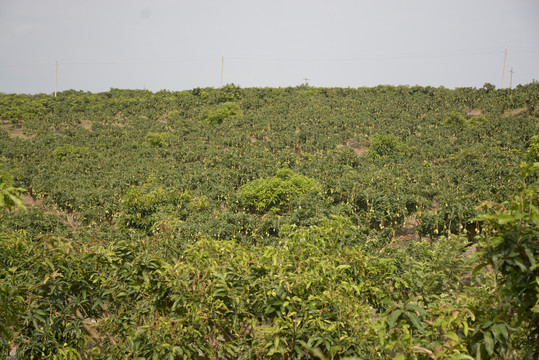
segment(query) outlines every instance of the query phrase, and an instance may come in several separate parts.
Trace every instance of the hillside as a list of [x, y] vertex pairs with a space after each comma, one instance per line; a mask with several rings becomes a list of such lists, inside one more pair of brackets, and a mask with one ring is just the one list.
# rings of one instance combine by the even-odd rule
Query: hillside
[[0, 167], [3, 193], [19, 194], [27, 207], [0, 205], [0, 321], [0, 356], [15, 348], [19, 358], [110, 358], [199, 359], [392, 358], [522, 358], [539, 350], [537, 306], [538, 250], [537, 175], [539, 156], [539, 85], [535, 83], [499, 91], [487, 83], [482, 89], [380, 86], [373, 88], [241, 88], [233, 85], [179, 92], [112, 89], [106, 93], [62, 92], [57, 96], [0, 94]]

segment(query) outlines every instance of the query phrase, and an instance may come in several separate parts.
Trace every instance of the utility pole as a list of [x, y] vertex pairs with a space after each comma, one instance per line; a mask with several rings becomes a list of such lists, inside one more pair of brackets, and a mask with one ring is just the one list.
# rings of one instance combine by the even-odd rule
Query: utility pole
[[58, 60], [56, 60], [56, 73], [55, 84], [55, 88], [54, 97], [58, 96], [57, 95], [57, 91], [58, 77]]
[[505, 53], [503, 69], [502, 80], [502, 85], [501, 87], [503, 90], [504, 86], [505, 70], [506, 66], [507, 52], [507, 48], [505, 48]]
[[223, 80], [224, 64], [224, 56], [222, 56], [221, 67], [221, 81], [220, 88], [224, 87], [223, 86]]
[[513, 67], [511, 67], [510, 74], [511, 74], [510, 77], [510, 89], [512, 89], [512, 81], [514, 70], [513, 72]]
[[304, 78], [305, 82], [305, 86], [309, 86], [308, 81], [310, 80], [308, 78]]

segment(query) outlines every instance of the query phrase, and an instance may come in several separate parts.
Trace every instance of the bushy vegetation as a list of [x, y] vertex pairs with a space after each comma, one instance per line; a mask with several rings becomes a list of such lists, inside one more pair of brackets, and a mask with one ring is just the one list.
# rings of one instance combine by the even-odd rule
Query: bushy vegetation
[[367, 153], [368, 156], [374, 159], [394, 157], [401, 157], [406, 155], [407, 150], [407, 146], [402, 142], [398, 138], [392, 134], [386, 135], [382, 135], [376, 134], [372, 136], [371, 141], [370, 147]]
[[287, 168], [278, 169], [275, 176], [265, 179], [256, 179], [242, 186], [239, 191], [240, 197], [242, 201], [248, 208], [261, 212], [269, 212], [280, 213], [286, 210], [293, 200], [302, 195], [314, 190], [318, 187], [316, 181], [305, 176], [296, 174], [291, 170]]
[[26, 190], [22, 188], [13, 187], [13, 176], [9, 173], [5, 171], [0, 170], [0, 209], [10, 209], [16, 207], [21, 208], [25, 208], [21, 196], [21, 192], [25, 192]]
[[61, 92], [57, 96], [0, 94], [0, 145], [0, 358], [16, 346], [18, 359], [355, 359], [526, 359], [538, 356], [538, 241], [539, 236], [537, 138], [539, 86], [535, 83], [499, 91], [489, 84], [480, 89], [391, 86], [351, 89], [301, 87], [243, 89], [234, 85], [180, 92], [112, 89], [105, 93]]
[[153, 146], [164, 147], [168, 146], [169, 144], [169, 140], [172, 136], [172, 134], [168, 132], [149, 132], [146, 136], [146, 143], [147, 143]]
[[243, 113], [240, 108], [239, 105], [233, 102], [226, 102], [218, 105], [204, 112], [202, 119], [209, 124], [216, 125], [220, 124], [224, 121], [230, 117], [235, 116], [241, 117]]
[[86, 147], [76, 147], [70, 144], [66, 144], [57, 148], [53, 151], [53, 155], [56, 160], [63, 160], [68, 157], [77, 158], [83, 157], [89, 153], [89, 149]]
[[189, 195], [174, 189], [165, 189], [160, 186], [152, 188], [146, 184], [140, 187], [133, 187], [127, 191], [122, 200], [122, 210], [120, 214], [119, 223], [127, 227], [146, 231], [150, 231], [154, 224], [160, 219], [167, 215], [174, 215], [175, 218], [183, 219], [186, 216], [181, 214], [189, 203]]
[[[508, 299], [511, 307], [510, 312], [514, 312], [519, 324], [528, 329], [530, 336], [527, 340], [526, 346], [529, 350], [526, 356], [531, 356], [534, 348], [536, 356], [539, 337], [539, 269], [537, 265], [539, 261], [539, 239], [538, 235], [539, 223], [539, 185], [537, 178], [539, 167], [539, 161], [534, 164], [522, 164], [520, 173], [516, 177], [519, 183], [515, 197], [499, 205], [484, 204], [491, 208], [490, 212], [480, 215], [479, 219], [485, 221], [488, 225], [486, 233], [481, 242], [482, 248], [480, 255], [484, 261], [475, 271], [486, 265], [492, 266], [499, 279], [495, 288]], [[495, 350], [500, 357], [507, 351], [510, 340], [508, 331], [495, 332], [493, 328], [491, 337], [494, 341], [486, 341], [483, 348], [477, 347], [484, 355], [492, 356]], [[507, 304], [501, 303], [498, 311], [506, 311]], [[501, 325], [508, 329], [510, 325], [502, 320]], [[486, 340], [488, 333], [482, 335]]]
[[530, 139], [530, 143], [526, 156], [526, 160], [530, 162], [538, 162], [539, 160], [539, 135], [535, 135]]

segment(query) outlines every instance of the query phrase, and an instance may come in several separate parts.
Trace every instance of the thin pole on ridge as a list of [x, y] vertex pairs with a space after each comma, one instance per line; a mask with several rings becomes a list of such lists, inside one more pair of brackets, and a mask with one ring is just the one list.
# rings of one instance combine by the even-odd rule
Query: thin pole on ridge
[[57, 59], [56, 62], [56, 69], [55, 86], [54, 97], [58, 96], [57, 95], [57, 91], [58, 77], [58, 66], [59, 64]]
[[507, 48], [505, 48], [504, 64], [503, 67], [502, 81], [502, 85], [501, 87], [503, 90], [504, 86], [505, 72], [506, 67], [507, 53]]
[[510, 89], [512, 89], [512, 82], [513, 76], [514, 70], [513, 72], [513, 67], [511, 67], [510, 72], [511, 76], [510, 74]]
[[224, 87], [223, 86], [223, 80], [224, 64], [224, 56], [222, 56], [221, 63], [221, 79], [220, 88]]

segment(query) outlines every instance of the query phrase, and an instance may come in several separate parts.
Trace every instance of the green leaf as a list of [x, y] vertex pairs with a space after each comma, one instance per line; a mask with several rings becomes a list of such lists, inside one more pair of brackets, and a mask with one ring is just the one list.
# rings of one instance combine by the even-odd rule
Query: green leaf
[[492, 321], [488, 321], [486, 322], [479, 327], [482, 329], [486, 329], [490, 327], [493, 323]]
[[422, 308], [415, 304], [412, 304], [410, 303], [406, 305], [406, 309], [407, 308], [411, 310], [418, 311], [416, 312], [420, 314], [418, 315], [426, 315], [426, 311]]
[[411, 312], [406, 312], [405, 315], [410, 321], [414, 326], [416, 328], [419, 330], [423, 330], [423, 327], [419, 319], [415, 313]]
[[473, 269], [472, 276], [476, 276], [476, 275], [480, 270], [488, 265], [486, 262], [484, 263], [482, 263], [477, 266]]
[[391, 314], [390, 320], [388, 324], [390, 328], [393, 328], [395, 325], [395, 323], [398, 318], [402, 313], [402, 310], [398, 309]]
[[469, 355], [465, 354], [464, 354], [458, 353], [460, 354], [452, 354], [450, 358], [449, 356], [449, 360], [474, 360], [474, 358]]
[[498, 224], [503, 225], [508, 223], [513, 222], [516, 220], [515, 216], [508, 214], [503, 214], [505, 215], [500, 215], [497, 220]]
[[494, 350], [494, 341], [489, 331], [484, 333], [485, 348], [488, 354], [491, 355], [493, 354]]
[[524, 272], [527, 272], [528, 269], [527, 268], [520, 260], [515, 259], [513, 260], [516, 265]]
[[451, 331], [450, 331], [446, 333], [446, 336], [450, 339], [455, 341], [456, 342], [460, 341], [459, 340], [459, 338], [457, 334]]
[[492, 333], [494, 334], [496, 339], [500, 339], [500, 335], [502, 335], [503, 339], [508, 339], [509, 337], [507, 326], [505, 323], [496, 323], [498, 324], [494, 324], [491, 328]]
[[531, 265], [530, 270], [532, 270], [532, 271], [536, 269], [536, 263], [535, 258], [529, 248], [525, 248], [525, 250], [524, 250], [529, 260]]

